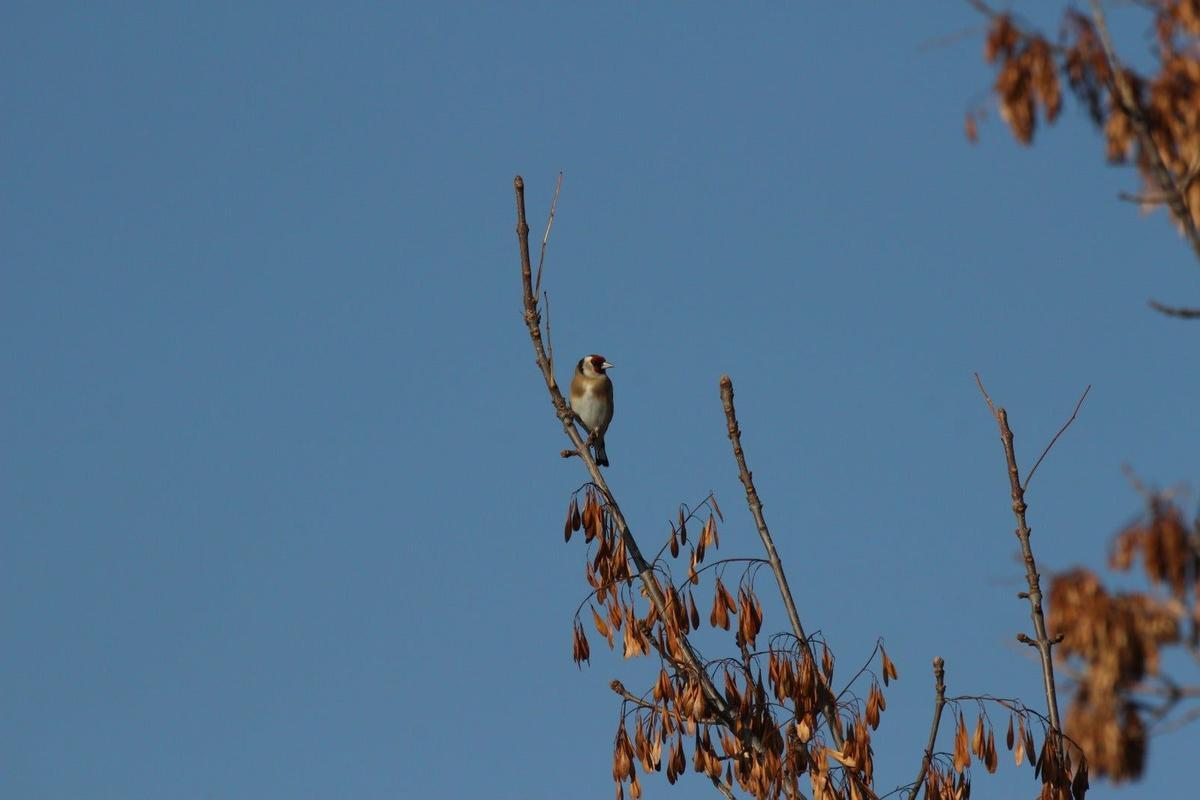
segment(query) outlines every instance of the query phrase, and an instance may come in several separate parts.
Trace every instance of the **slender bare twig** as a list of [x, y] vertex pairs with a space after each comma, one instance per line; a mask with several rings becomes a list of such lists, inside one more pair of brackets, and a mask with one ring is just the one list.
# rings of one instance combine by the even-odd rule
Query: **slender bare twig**
[[[541, 372], [553, 405], [566, 435], [591, 476], [593, 483], [604, 496], [614, 523], [648, 597], [661, 617], [666, 615], [666, 601], [661, 587], [653, 574], [653, 567], [643, 556], [620, 508], [573, 421], [574, 417], [558, 386], [543, 343], [538, 309], [533, 287], [529, 240], [529, 229], [526, 219], [523, 178], [516, 176], [514, 182], [517, 216], [516, 229], [520, 253], [525, 323], [534, 349], [537, 366]], [[697, 677], [706, 697], [721, 718], [732, 727], [733, 716], [723, 695], [716, 689], [689, 641], [682, 637], [681, 648], [687, 665]]]
[[871, 664], [882, 645], [882, 639], [879, 639], [864, 664], [846, 684], [842, 691], [838, 693], [837, 698], [838, 702], [848, 692], [862, 675], [869, 670]]
[[1151, 308], [1167, 316], [1185, 319], [1191, 319], [1200, 318], [1200, 308], [1178, 307], [1168, 306], [1151, 298], [1147, 303]]
[[724, 782], [717, 778], [710, 776], [710, 779], [715, 788], [725, 797], [729, 800], [736, 800], [736, 798], [729, 787]]
[[554, 354], [552, 341], [551, 328], [550, 303], [548, 297], [548, 293], [543, 293], [543, 303], [545, 310], [546, 323], [545, 321], [547, 354], [551, 370], [553, 373], [554, 365]]
[[968, 37], [973, 38], [981, 33], [982, 29], [978, 26], [973, 26], [956, 32], [933, 37], [925, 40], [918, 44], [917, 48], [917, 52], [922, 53], [946, 46], [954, 44], [963, 39]]
[[[740, 430], [733, 401], [734, 395], [732, 381], [728, 375], [723, 375], [720, 380], [720, 392], [727, 423], [728, 436], [731, 442], [741, 481], [745, 489], [748, 504], [780, 590], [794, 634], [807, 657], [815, 661], [808, 639], [804, 631], [786, 576], [762, 511], [763, 506], [752, 479], [752, 474], [748, 469], [740, 439]], [[824, 712], [835, 743], [840, 748], [843, 742], [836, 705], [831, 689], [826, 683], [823, 674], [819, 673], [827, 699]]]
[[1091, 383], [1085, 389], [1075, 407], [1070, 417], [1062, 426], [1048, 444], [1030, 470], [1026, 477], [1022, 489], [1027, 491], [1033, 476], [1037, 469], [1059, 438], [1075, 420], [1079, 410], [1083, 403], [1091, 388]]
[[1027, 507], [1014, 448], [1014, 435], [1009, 425], [1006, 409], [995, 406], [982, 384], [980, 377], [976, 373], [975, 378], [982, 394], [999, 427], [1009, 474], [1013, 513], [1016, 521], [1016, 534], [1020, 542], [1029, 592], [1021, 594], [1029, 600], [1031, 617], [1036, 635], [1035, 644], [1040, 655], [1048, 713], [1051, 725], [1058, 736], [1062, 733], [1057, 700], [1052, 655], [1053, 642], [1047, 631], [1042, 604], [1043, 597], [1040, 585], [1040, 579], [1031, 545], [1031, 531], [1026, 518]]
[[555, 189], [541, 246], [539, 260], [533, 292], [535, 298], [539, 296], [544, 261], [548, 242], [555, 216], [556, 208], [560, 193], [563, 179], [563, 173], [560, 169], [557, 179]]
[[922, 785], [932, 761], [942, 714], [945, 704], [944, 661], [940, 656], [933, 659], [933, 668], [935, 680], [935, 701], [933, 717], [928, 741], [917, 777], [908, 796], [908, 800], [914, 800]]
[[[1116, 54], [1102, 6], [1099, 0], [1091, 0], [1092, 17], [1097, 29], [1113, 83], [1113, 94], [1125, 114], [1129, 117], [1142, 150], [1149, 160], [1152, 174], [1167, 204], [1181, 225], [1196, 257], [1200, 260], [1200, 234], [1185, 197], [1173, 178], [1151, 133], [1144, 113]], [[1172, 313], [1152, 301], [1150, 306], [1163, 313], [1184, 318], [1200, 317], [1200, 309], [1193, 313]], [[1176, 309], [1180, 312], [1187, 312], [1191, 309]]]
[[1148, 194], [1136, 194], [1125, 192], [1118, 192], [1117, 197], [1121, 201], [1144, 206], [1158, 204], [1164, 202], [1166, 198], [1166, 195], [1156, 194], [1152, 195]]

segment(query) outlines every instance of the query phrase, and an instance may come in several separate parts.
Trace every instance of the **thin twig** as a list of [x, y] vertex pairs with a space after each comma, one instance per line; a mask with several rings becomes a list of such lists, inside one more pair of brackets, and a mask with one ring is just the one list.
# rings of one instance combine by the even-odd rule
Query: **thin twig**
[[983, 396], [993, 417], [998, 420], [997, 410], [990, 397], [983, 386], [980, 375], [976, 372], [974, 375], [977, 385]]
[[1181, 728], [1200, 718], [1200, 708], [1194, 708], [1179, 717], [1156, 726], [1150, 731], [1151, 735], [1157, 736], [1172, 732]]
[[972, 26], [953, 33], [941, 35], [927, 39], [918, 44], [916, 52], [923, 53], [945, 46], [954, 44], [965, 38], [973, 38], [981, 33], [982, 28], [978, 26]]
[[[740, 439], [740, 430], [733, 401], [734, 395], [732, 381], [728, 375], [723, 375], [720, 380], [720, 392], [727, 423], [728, 436], [731, 442], [741, 481], [745, 489], [747, 502], [772, 568], [794, 633], [807, 657], [816, 661], [804, 630], [786, 576], [762, 511], [763, 506], [752, 479], [752, 474], [748, 469]], [[844, 744], [833, 693], [822, 673], [818, 672], [826, 697], [824, 712], [834, 741], [838, 748]]]
[[1167, 199], [1165, 195], [1156, 195], [1136, 194], [1125, 192], [1118, 192], [1117, 197], [1120, 201], [1141, 205], [1155, 205], [1163, 202]]
[[[538, 309], [533, 287], [529, 240], [529, 229], [526, 218], [523, 178], [516, 176], [514, 182], [517, 217], [516, 231], [518, 239], [523, 291], [524, 320], [534, 349], [537, 366], [542, 374], [552, 403], [566, 435], [591, 476], [593, 483], [604, 496], [617, 529], [648, 597], [662, 619], [666, 614], [666, 601], [661, 587], [653, 575], [653, 567], [644, 558], [621, 510], [578, 430], [573, 423], [574, 418], [558, 386], [543, 343]], [[701, 661], [688, 640], [683, 637], [681, 647], [688, 666], [697, 676], [706, 697], [723, 720], [732, 728], [733, 716], [724, 697], [717, 689], [703, 668]]]
[[554, 359], [551, 329], [550, 305], [548, 295], [548, 293], [543, 293], [543, 303], [545, 310], [546, 323], [545, 321], [546, 335], [547, 355], [552, 373], [554, 366]]
[[1147, 302], [1151, 308], [1167, 316], [1186, 319], [1200, 318], [1200, 308], [1178, 307], [1168, 306], [1152, 299]]
[[1196, 257], [1200, 260], [1200, 235], [1186, 200], [1173, 179], [1151, 134], [1144, 114], [1116, 54], [1101, 3], [1097, 0], [1090, 0], [1092, 15], [1098, 32], [1115, 89], [1114, 94], [1125, 114], [1129, 117], [1141, 147], [1149, 159], [1152, 174], [1168, 205], [1182, 226]]
[[1026, 477], [1022, 489], [1027, 491], [1030, 483], [1035, 472], [1054, 445], [1059, 438], [1075, 420], [1080, 408], [1091, 388], [1092, 388], [1090, 383], [1083, 392], [1070, 417], [1056, 433], [1032, 467]]
[[1043, 596], [1040, 586], [1040, 579], [1031, 545], [1031, 531], [1026, 518], [1027, 507], [1014, 448], [1014, 436], [1009, 424], [1006, 410], [1002, 407], [996, 407], [984, 388], [981, 380], [976, 373], [976, 380], [983, 395], [998, 424], [1008, 469], [1013, 511], [1016, 523], [1015, 533], [1020, 542], [1026, 574], [1031, 617], [1036, 635], [1036, 645], [1041, 659], [1044, 687], [1049, 717], [1052, 727], [1059, 736], [1062, 732], [1057, 701], [1052, 654], [1053, 643], [1047, 631], [1042, 605]]
[[882, 644], [882, 638], [876, 641], [875, 646], [867, 659], [859, 670], [847, 683], [841, 692], [839, 692], [836, 699], [840, 701], [843, 695], [845, 695], [862, 675], [869, 670], [870, 666], [879, 650]]
[[555, 189], [541, 246], [538, 265], [533, 293], [535, 298], [539, 295], [543, 267], [548, 241], [555, 216], [556, 208], [560, 193], [563, 179], [563, 171], [560, 170], [557, 179]]
[[932, 761], [942, 714], [945, 704], [944, 661], [940, 656], [933, 659], [933, 668], [935, 679], [935, 705], [929, 738], [917, 777], [908, 796], [908, 800], [914, 800], [922, 785]]

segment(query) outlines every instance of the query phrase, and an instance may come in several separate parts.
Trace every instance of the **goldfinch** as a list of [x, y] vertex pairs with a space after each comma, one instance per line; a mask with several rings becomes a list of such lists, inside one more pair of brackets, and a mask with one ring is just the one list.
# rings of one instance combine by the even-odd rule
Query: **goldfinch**
[[594, 446], [596, 463], [601, 466], [609, 465], [605, 449], [604, 435], [613, 417], [613, 389], [611, 381], [605, 373], [614, 366], [602, 356], [593, 354], [583, 358], [577, 363], [570, 389], [570, 404], [573, 411], [590, 433], [588, 443]]

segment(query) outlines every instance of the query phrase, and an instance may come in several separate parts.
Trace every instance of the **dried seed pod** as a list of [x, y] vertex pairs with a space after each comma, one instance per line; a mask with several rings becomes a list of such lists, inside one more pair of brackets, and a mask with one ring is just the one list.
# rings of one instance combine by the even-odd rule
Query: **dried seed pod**
[[964, 769], [970, 766], [971, 760], [964, 718], [960, 711], [955, 733], [955, 744], [953, 764], [955, 772], [959, 774], [963, 773]]
[[577, 665], [586, 660], [590, 664], [590, 650], [586, 636], [581, 625], [577, 623], [574, 629], [573, 644], [573, 659]]
[[884, 685], [887, 686], [891, 680], [898, 679], [898, 673], [894, 664], [888, 656], [882, 644], [880, 646], [882, 669], [884, 680]]
[[573, 531], [578, 530], [578, 526], [574, 524], [574, 520], [578, 517], [578, 511], [576, 501], [573, 496], [568, 506], [564, 528], [564, 541], [569, 542]]

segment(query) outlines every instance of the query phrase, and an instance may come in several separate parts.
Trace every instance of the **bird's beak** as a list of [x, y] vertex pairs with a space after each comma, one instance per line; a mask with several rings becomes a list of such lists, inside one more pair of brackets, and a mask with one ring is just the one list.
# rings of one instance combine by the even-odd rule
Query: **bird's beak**
[[604, 369], [610, 369], [614, 367], [615, 366], [611, 363], [605, 361], [602, 365], [603, 370]]

